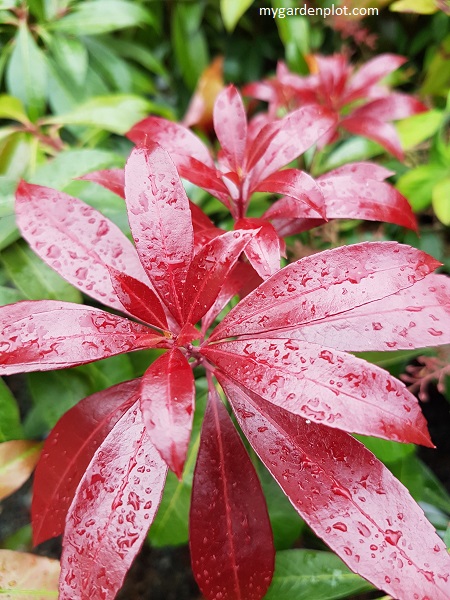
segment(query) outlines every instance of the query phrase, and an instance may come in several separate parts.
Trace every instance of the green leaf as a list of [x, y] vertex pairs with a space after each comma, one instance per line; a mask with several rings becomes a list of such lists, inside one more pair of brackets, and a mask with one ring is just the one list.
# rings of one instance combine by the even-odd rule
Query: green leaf
[[26, 108], [32, 121], [34, 121], [44, 113], [47, 95], [47, 66], [45, 56], [35, 42], [32, 35], [28, 29], [25, 21], [21, 21], [16, 35], [14, 48], [8, 64], [6, 75], [7, 87], [11, 94], [21, 100], [23, 104]]
[[220, 8], [223, 20], [226, 28], [228, 32], [232, 32], [236, 26], [239, 20], [242, 16], [252, 4], [254, 0], [220, 0]]
[[89, 364], [78, 368], [78, 370], [86, 376], [90, 383], [90, 393], [92, 393], [105, 389], [114, 385], [134, 378], [134, 373], [129, 355], [118, 355]]
[[50, 49], [54, 59], [65, 72], [66, 75], [71, 79], [72, 83], [78, 86], [82, 86], [86, 79], [88, 64], [88, 53], [84, 44], [78, 39], [64, 35], [56, 34], [51, 39]]
[[86, 38], [86, 46], [90, 55], [90, 64], [110, 87], [112, 91], [116, 91], [126, 93], [133, 92], [130, 65], [124, 60], [116, 54], [114, 45], [109, 46], [96, 38]]
[[103, 150], [91, 149], [82, 149], [80, 150], [69, 150], [59, 153], [55, 158], [38, 168], [31, 179], [32, 183], [43, 185], [61, 190], [67, 185], [71, 183], [73, 179], [81, 176], [89, 172], [104, 169], [115, 167], [123, 167], [123, 158], [114, 153]]
[[22, 239], [2, 251], [1, 255], [1, 259], [7, 273], [11, 280], [22, 294], [28, 299], [32, 300], [45, 299], [57, 299], [62, 301], [77, 302], [81, 302], [81, 293], [69, 284], [39, 258]]
[[436, 182], [446, 176], [446, 169], [439, 165], [433, 164], [422, 165], [408, 172], [399, 178], [396, 185], [397, 189], [408, 199], [414, 211], [418, 212], [428, 207], [432, 200], [432, 192]]
[[355, 435], [355, 437], [363, 443], [379, 460], [388, 465], [415, 453], [415, 446], [412, 444], [405, 444], [377, 438]]
[[25, 299], [22, 293], [17, 290], [16, 289], [4, 286], [0, 286], [0, 306], [3, 306], [7, 304], [11, 304]]
[[372, 141], [362, 137], [354, 136], [340, 144], [324, 159], [320, 167], [320, 173], [327, 172], [350, 162], [364, 161], [384, 152], [381, 146]]
[[450, 82], [450, 35], [448, 35], [439, 47], [434, 53], [427, 67], [425, 79], [421, 89], [421, 95], [440, 95], [447, 99]]
[[434, 211], [438, 219], [446, 226], [450, 226], [450, 177], [442, 180], [435, 185], [432, 192], [432, 203]]
[[448, 549], [450, 549], [450, 523], [446, 530], [444, 537], [444, 541]]
[[390, 5], [390, 10], [394, 12], [401, 12], [423, 14], [433, 14], [438, 11], [438, 7], [435, 0], [398, 0]]
[[264, 600], [315, 600], [335, 600], [348, 597], [350, 595], [371, 590], [372, 586], [359, 576], [351, 572], [337, 556], [329, 552], [306, 550], [288, 550], [277, 553], [274, 577]]
[[19, 410], [15, 399], [7, 386], [0, 377], [0, 442], [23, 438], [23, 433], [20, 420]]
[[[149, 532], [149, 538], [153, 546], [160, 547], [170, 545], [179, 545], [187, 543], [189, 536], [188, 527], [191, 491], [193, 474], [200, 440], [200, 431], [206, 404], [206, 393], [202, 392], [197, 395], [192, 435], [182, 478], [180, 482], [172, 471], [168, 473], [161, 503], [156, 517]], [[198, 390], [199, 379], [196, 383]]]
[[96, 97], [75, 108], [72, 112], [46, 119], [46, 124], [73, 125], [85, 125], [123, 135], [137, 122], [141, 120], [151, 112], [167, 117], [171, 114], [166, 107], [153, 103], [135, 95], [127, 94], [116, 94]]
[[29, 167], [32, 158], [33, 150], [33, 143], [30, 134], [20, 132], [16, 132], [0, 142], [0, 171], [3, 175], [16, 180], [25, 175]]
[[29, 124], [29, 121], [22, 103], [18, 98], [4, 94], [0, 96], [0, 118], [9, 119], [17, 121], [23, 124]]
[[428, 111], [428, 112], [417, 114], [396, 123], [396, 128], [400, 138], [402, 149], [408, 150], [416, 146], [432, 136], [439, 128], [443, 119], [443, 111], [433, 110]]
[[154, 21], [152, 14], [136, 2], [128, 2], [124, 0], [86, 0], [75, 5], [72, 12], [54, 22], [53, 29], [76, 35], [94, 35], [119, 30], [130, 27], [146, 24], [152, 25]]
[[201, 26], [203, 11], [203, 7], [201, 3], [184, 4], [177, 3], [174, 8], [172, 19], [172, 29], [171, 31], [173, 47], [179, 68], [184, 81], [188, 87], [193, 91], [200, 76], [209, 63], [207, 42]]
[[[286, 59], [291, 69], [305, 73], [307, 69], [304, 55], [311, 53], [310, 34], [310, 28], [308, 18], [298, 14], [287, 18], [275, 18], [280, 37], [285, 47]], [[285, 13], [285, 9], [298, 7], [298, 2], [295, 0], [272, 0], [273, 9], [278, 11], [280, 15], [280, 9]]]

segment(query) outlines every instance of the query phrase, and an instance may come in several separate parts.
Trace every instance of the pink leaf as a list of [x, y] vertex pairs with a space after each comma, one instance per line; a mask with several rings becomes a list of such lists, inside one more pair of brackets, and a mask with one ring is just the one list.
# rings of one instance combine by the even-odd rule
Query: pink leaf
[[360, 244], [328, 250], [302, 259], [287, 266], [267, 280], [238, 304], [212, 333], [210, 337], [211, 341], [233, 336], [255, 334], [277, 330], [292, 330], [301, 325], [325, 318], [388, 296], [414, 284], [440, 265], [436, 260], [419, 250], [392, 242], [365, 242]]
[[131, 277], [112, 268], [109, 268], [112, 283], [117, 296], [127, 312], [144, 322], [164, 330], [168, 328], [166, 315], [159, 299], [153, 291], [143, 283]]
[[371, 118], [383, 121], [392, 121], [406, 118], [412, 115], [426, 111], [427, 107], [415, 98], [405, 94], [392, 92], [386, 98], [379, 98], [372, 101], [353, 111], [352, 112], [352, 118]]
[[259, 231], [249, 243], [245, 249], [245, 253], [252, 266], [262, 279], [269, 277], [278, 271], [280, 268], [282, 245], [277, 233], [271, 224], [264, 220], [255, 218], [249, 219], [244, 218], [237, 221], [234, 226], [238, 229], [250, 229], [260, 227]]
[[[289, 333], [289, 337], [316, 343], [327, 340], [327, 345], [336, 349], [352, 351], [364, 351], [369, 350], [382, 351], [408, 349], [433, 346], [450, 343], [450, 278], [444, 275], [431, 274], [424, 279], [416, 283], [411, 287], [400, 291], [393, 295], [333, 316], [312, 322]], [[287, 334], [281, 334], [284, 338]]]
[[346, 130], [354, 134], [366, 137], [378, 143], [402, 162], [404, 155], [396, 129], [392, 124], [373, 118], [366, 117], [363, 121], [360, 117], [349, 116], [342, 120], [340, 124]]
[[352, 77], [345, 91], [344, 102], [348, 103], [367, 94], [370, 87], [378, 82], [389, 74], [397, 69], [406, 62], [406, 58], [398, 55], [390, 54], [385, 53], [377, 56], [364, 64]]
[[108, 267], [111, 266], [144, 282], [147, 278], [133, 246], [119, 228], [90, 206], [61, 192], [40, 186], [29, 184], [22, 181], [19, 185], [16, 196], [16, 206], [17, 222], [23, 236], [38, 255], [64, 278], [88, 295], [106, 305], [119, 310], [124, 309], [116, 297], [111, 283]]
[[83, 399], [60, 419], [46, 440], [40, 460], [37, 466], [34, 478], [32, 509], [33, 539], [35, 545], [63, 533], [66, 515], [78, 485], [95, 452], [113, 427], [129, 407], [130, 403], [134, 404], [139, 387], [139, 379], [120, 384]]
[[25, 301], [0, 308], [0, 335], [2, 339], [2, 352], [0, 356], [0, 374], [5, 375], [23, 372], [59, 369], [92, 362], [96, 360], [142, 348], [166, 347], [166, 340], [147, 327], [101, 310], [80, 305], [48, 300], [40, 301]]
[[306, 204], [312, 211], [313, 216], [316, 218], [319, 216], [326, 218], [326, 214], [323, 195], [320, 188], [313, 178], [303, 172], [296, 169], [286, 169], [272, 174], [263, 181], [258, 184], [254, 191], [269, 192], [286, 195], [294, 199], [301, 204]]
[[125, 200], [124, 184], [125, 186], [124, 175], [124, 169], [114, 168], [116, 169], [101, 170], [89, 173], [79, 178], [79, 179], [93, 182], [109, 190]]
[[403, 383], [393, 377], [386, 371], [351, 355], [308, 342], [289, 339], [248, 339], [215, 344], [202, 349], [202, 354], [228, 376], [248, 390], [252, 390], [266, 400], [304, 418], [352, 433], [376, 436], [381, 438], [432, 446], [424, 419], [416, 398], [408, 391]]
[[210, 241], [198, 252], [193, 261], [187, 277], [184, 293], [184, 300], [183, 313], [184, 321], [194, 324], [199, 321], [213, 304], [221, 289], [228, 274], [234, 266], [239, 257], [258, 230], [249, 231], [242, 230], [226, 232]]
[[187, 272], [193, 255], [193, 231], [189, 203], [175, 167], [164, 149], [155, 144], [145, 148], [137, 148], [133, 150], [125, 168], [126, 196], [130, 225], [140, 258], [157, 293], [176, 319], [181, 320], [181, 310], [182, 294]]
[[190, 544], [192, 567], [199, 587], [208, 600], [259, 600], [263, 598], [271, 581], [274, 567], [274, 551], [272, 534], [264, 497], [257, 475], [242, 442], [216, 392], [211, 385], [208, 404], [203, 424], [199, 451], [194, 475], [190, 516]]
[[188, 129], [180, 124], [169, 121], [163, 118], [151, 116], [134, 125], [132, 129], [127, 133], [127, 137], [133, 141], [136, 145], [150, 145], [154, 143], [160, 144], [170, 155], [173, 161], [178, 168], [182, 166], [189, 167], [189, 160], [193, 158], [210, 168], [215, 169], [214, 163], [208, 149], [200, 139]]
[[191, 368], [184, 355], [179, 349], [175, 348], [169, 352], [159, 357], [147, 370], [142, 379], [141, 394], [141, 408], [143, 416], [150, 438], [164, 460], [172, 471], [180, 478], [182, 474], [191, 432], [195, 400], [195, 386]]
[[192, 157], [186, 158], [185, 163], [177, 168], [181, 177], [209, 192], [210, 194], [219, 199], [229, 208], [229, 191], [223, 181], [223, 174], [216, 169], [207, 166], [201, 162]]
[[351, 569], [396, 598], [445, 600], [450, 597], [450, 559], [445, 546], [425, 517], [420, 507], [413, 501], [405, 487], [398, 482], [384, 465], [359, 442], [346, 433], [306, 421], [272, 405], [253, 395], [246, 394], [234, 384], [220, 376], [220, 380], [232, 405], [240, 426], [251, 444], [296, 509], [317, 535], [323, 539], [344, 561]]
[[91, 599], [113, 600], [122, 584], [126, 573], [139, 550], [155, 515], [162, 495], [167, 469], [158, 452], [151, 443], [136, 402], [115, 425], [95, 454], [77, 489], [75, 497], [68, 512], [61, 559], [60, 600]]
[[225, 158], [226, 157], [230, 170], [237, 172], [243, 165], [247, 139], [247, 120], [244, 106], [240, 95], [234, 86], [230, 85], [219, 94], [214, 105], [214, 128]]

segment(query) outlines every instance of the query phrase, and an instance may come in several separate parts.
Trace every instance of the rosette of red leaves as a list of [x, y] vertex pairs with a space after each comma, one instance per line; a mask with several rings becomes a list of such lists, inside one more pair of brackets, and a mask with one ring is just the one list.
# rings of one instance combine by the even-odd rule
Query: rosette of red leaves
[[35, 543], [64, 532], [60, 599], [113, 599], [156, 514], [168, 466], [181, 476], [194, 410], [193, 366], [203, 365], [208, 376], [209, 394], [194, 477], [190, 517], [190, 545], [194, 574], [206, 598], [261, 600], [272, 578], [274, 555], [272, 536], [264, 499], [255, 470], [214, 384], [214, 377], [220, 384], [245, 436], [306, 522], [353, 569], [396, 598], [445, 600], [450, 594], [450, 561], [445, 546], [403, 486], [350, 432], [432, 446], [418, 403], [402, 383], [383, 370], [345, 352], [349, 350], [403, 348], [431, 345], [450, 341], [450, 286], [446, 277], [430, 273], [439, 263], [419, 250], [392, 242], [364, 243], [323, 252], [298, 261], [278, 271], [237, 304], [217, 326], [210, 328], [225, 304], [246, 282], [242, 252], [259, 230], [239, 230], [220, 234], [195, 252], [191, 208], [171, 159], [158, 144], [134, 149], [125, 169], [126, 203], [135, 246], [106, 218], [79, 200], [50, 189], [22, 183], [17, 192], [17, 220], [23, 235], [42, 259], [89, 296], [126, 315], [120, 316], [95, 308], [54, 301], [21, 302], [0, 308], [2, 374], [70, 367], [135, 349], [159, 347], [167, 351], [154, 361], [140, 380], [125, 382], [85, 399], [63, 416], [46, 441], [35, 479], [32, 514]]
[[392, 54], [382, 54], [370, 60], [356, 70], [349, 64], [346, 57], [340, 53], [330, 56], [313, 55], [310, 59], [311, 75], [301, 76], [290, 72], [284, 63], [279, 63], [275, 78], [247, 85], [244, 90], [245, 94], [269, 103], [271, 116], [275, 116], [280, 108], [296, 109], [304, 105], [322, 107], [334, 114], [336, 119], [336, 125], [324, 135], [319, 144], [321, 147], [338, 139], [338, 127], [354, 134], [364, 136], [378, 143], [400, 160], [403, 160], [403, 152], [397, 132], [390, 121], [398, 120], [427, 110], [426, 106], [413, 97], [403, 93], [393, 92], [385, 86], [379, 85], [381, 80], [406, 62], [407, 58]]

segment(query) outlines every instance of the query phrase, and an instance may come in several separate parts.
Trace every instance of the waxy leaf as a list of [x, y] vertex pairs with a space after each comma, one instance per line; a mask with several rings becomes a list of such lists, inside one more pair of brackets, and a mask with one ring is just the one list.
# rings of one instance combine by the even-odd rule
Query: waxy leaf
[[3, 340], [0, 361], [0, 373], [5, 376], [12, 373], [58, 369], [87, 363], [110, 356], [141, 348], [165, 347], [165, 338], [157, 335], [149, 328], [126, 319], [97, 309], [69, 303], [43, 300], [44, 301], [26, 301], [2, 307], [0, 322], [0, 334]]
[[241, 254], [258, 231], [256, 228], [252, 231], [236, 230], [232, 232], [226, 232], [210, 241], [198, 252], [193, 261], [187, 277], [184, 292], [183, 316], [185, 321], [193, 324], [199, 321], [213, 304], [217, 297], [229, 273], [233, 268]]
[[109, 269], [112, 283], [117, 296], [126, 311], [143, 321], [160, 329], [167, 330], [167, 319], [163, 308], [159, 299], [153, 291], [143, 283], [133, 278], [110, 267]]
[[271, 581], [274, 565], [274, 552], [272, 534], [264, 496], [254, 468], [239, 436], [216, 392], [211, 385], [208, 404], [204, 419], [198, 456], [194, 475], [190, 516], [190, 545], [192, 566], [197, 583], [207, 599], [240, 600], [260, 600], [264, 595]]
[[422, 509], [413, 501], [408, 492], [381, 462], [359, 442], [346, 433], [304, 420], [266, 402], [254, 394], [246, 394], [237, 386], [219, 375], [218, 378], [230, 401], [241, 428], [255, 450], [300, 514], [310, 526], [342, 559], [351, 569], [396, 598], [446, 600], [450, 595], [450, 558], [443, 543], [430, 523], [425, 519]]
[[90, 206], [61, 192], [44, 187], [30, 184], [22, 181], [18, 188], [16, 196], [16, 206], [17, 222], [23, 236], [38, 255], [65, 279], [90, 296], [105, 305], [120, 310], [124, 309], [114, 292], [109, 273], [108, 265], [142, 281], [148, 280], [133, 246], [119, 228]]
[[368, 117], [364, 118], [349, 116], [341, 122], [342, 127], [354, 134], [366, 137], [378, 143], [385, 148], [396, 157], [400, 161], [404, 160], [404, 155], [396, 129], [392, 124], [372, 117]]
[[25, 553], [2, 549], [0, 553], [0, 595], [7, 600], [13, 599], [20, 600], [44, 600], [57, 598], [58, 581], [60, 570], [59, 560], [51, 559], [33, 554]]
[[138, 379], [120, 384], [85, 398], [63, 415], [47, 438], [35, 473], [32, 506], [33, 541], [36, 545], [63, 532], [66, 515], [80, 481], [94, 454], [105, 438], [131, 405], [135, 403], [140, 383]]
[[160, 357], [148, 368], [142, 379], [141, 392], [141, 408], [145, 424], [151, 440], [169, 467], [180, 480], [185, 462], [192, 426], [195, 402], [195, 386], [191, 368], [185, 356], [177, 347]]
[[202, 354], [219, 367], [222, 372], [248, 390], [252, 390], [266, 400], [304, 418], [346, 431], [401, 441], [433, 446], [427, 431], [426, 423], [415, 396], [408, 391], [403, 383], [393, 377], [386, 371], [352, 355], [329, 349], [317, 344], [289, 339], [259, 339], [219, 343], [202, 349]]
[[39, 458], [42, 444], [26, 440], [11, 440], [0, 444], [0, 500], [8, 496], [20, 488], [30, 476]]
[[[373, 350], [377, 351], [404, 350], [450, 343], [450, 278], [444, 275], [430, 274], [424, 279], [415, 283], [412, 287], [400, 291], [393, 295], [350, 310], [309, 323], [289, 333], [289, 337], [316, 343], [321, 343], [326, 340], [327, 345], [333, 348], [355, 352]], [[274, 333], [278, 337], [287, 337], [284, 333], [280, 334]]]
[[331, 316], [387, 296], [412, 285], [426, 276], [440, 264], [434, 259], [421, 251], [392, 242], [363, 243], [329, 250], [302, 259], [287, 266], [267, 280], [238, 304], [212, 333], [209, 340], [215, 340], [233, 336], [265, 333], [277, 330], [292, 330], [301, 325]]
[[137, 148], [132, 152], [125, 169], [125, 192], [130, 225], [140, 258], [157, 293], [176, 319], [181, 323], [182, 294], [187, 272], [193, 255], [193, 231], [189, 203], [175, 167], [166, 151], [156, 143], [150, 146]]
[[377, 83], [382, 79], [405, 63], [407, 59], [399, 55], [385, 53], [377, 56], [363, 64], [352, 77], [346, 87], [345, 94], [345, 102], [350, 102], [366, 94], [369, 87]]
[[276, 231], [272, 225], [263, 219], [248, 219], [244, 218], [238, 220], [235, 224], [235, 229], [252, 229], [259, 227], [260, 229], [249, 243], [245, 249], [245, 253], [250, 263], [261, 278], [265, 279], [277, 272], [280, 268], [281, 255], [284, 255], [285, 245], [280, 239]]
[[113, 600], [122, 584], [125, 575], [141, 546], [158, 507], [165, 481], [167, 467], [149, 438], [139, 410], [139, 402], [135, 402], [118, 422], [98, 449], [81, 480], [67, 516], [61, 563], [60, 600], [72, 600], [76, 598], [97, 598], [101, 589], [102, 600]]
[[223, 155], [227, 162], [231, 171], [237, 172], [242, 165], [244, 160], [247, 138], [247, 119], [242, 99], [235, 87], [230, 85], [219, 94], [214, 105], [214, 128], [218, 139], [220, 143]]

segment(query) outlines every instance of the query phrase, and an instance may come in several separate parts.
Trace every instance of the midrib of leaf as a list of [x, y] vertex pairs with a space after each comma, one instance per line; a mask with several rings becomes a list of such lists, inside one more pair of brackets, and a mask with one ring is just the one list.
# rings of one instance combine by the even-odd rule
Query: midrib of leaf
[[25, 589], [14, 589], [0, 588], [0, 595], [7, 594], [11, 596], [24, 596], [22, 595], [31, 596], [39, 596], [58, 597], [58, 590], [38, 589], [31, 589], [33, 590]]

